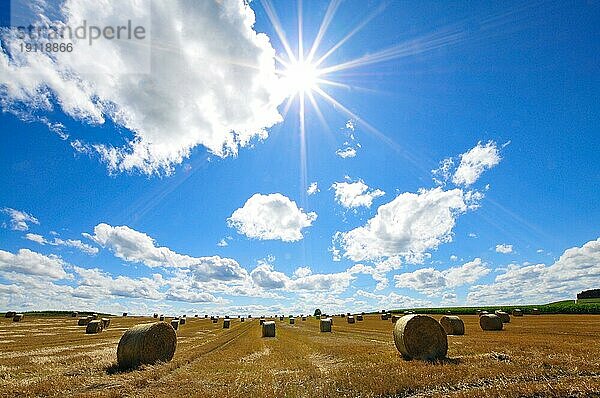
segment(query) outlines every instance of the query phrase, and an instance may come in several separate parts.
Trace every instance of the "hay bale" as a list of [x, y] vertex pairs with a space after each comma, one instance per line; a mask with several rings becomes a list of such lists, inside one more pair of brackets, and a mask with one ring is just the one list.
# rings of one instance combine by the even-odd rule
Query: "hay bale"
[[230, 319], [224, 319], [223, 324], [223, 328], [225, 329], [229, 329], [230, 327], [230, 321], [231, 323]]
[[120, 368], [124, 369], [136, 367], [143, 364], [153, 364], [159, 361], [167, 362], [172, 359], [176, 349], [177, 337], [175, 331], [166, 322], [160, 322], [146, 324], [136, 325], [125, 332], [120, 339], [117, 350], [117, 361]]
[[93, 320], [97, 320], [99, 319], [99, 315], [96, 313], [95, 313], [91, 315], [92, 319]]
[[357, 316], [356, 314], [356, 320], [359, 321], [363, 321], [363, 316], [362, 314], [358, 314]]
[[165, 321], [165, 316], [164, 315], [160, 315], [159, 320], [160, 321]]
[[480, 311], [478, 315], [480, 316], [478, 317], [480, 317], [484, 315], [488, 315], [489, 314], [488, 311]]
[[156, 313], [154, 313], [153, 316], [153, 318], [158, 318], [159, 315]]
[[510, 323], [510, 315], [507, 313], [501, 310], [497, 310], [493, 313], [496, 315], [501, 319], [503, 323]]
[[172, 319], [170, 323], [170, 324], [174, 330], [178, 330], [179, 324], [179, 319]]
[[342, 313], [340, 316], [341, 316], [341, 318], [347, 317], [346, 316], [346, 315]]
[[531, 310], [531, 314], [534, 315], [540, 315], [540, 310], [538, 308], [534, 308]]
[[290, 325], [294, 325], [295, 323], [295, 318], [289, 318], [289, 323]]
[[355, 319], [354, 316], [351, 315], [346, 317], [348, 325], [349, 324], [353, 324], [355, 323]]
[[447, 335], [464, 335], [465, 330], [464, 323], [458, 316], [447, 315], [440, 318], [440, 324], [444, 330]]
[[391, 318], [391, 321], [394, 325], [402, 316], [397, 315], [393, 315]]
[[448, 347], [447, 336], [441, 325], [434, 318], [424, 315], [419, 315], [411, 314], [402, 317], [396, 322], [393, 333], [394, 340], [396, 347], [405, 358], [410, 359], [415, 359], [432, 360], [446, 357]]
[[186, 323], [186, 318], [184, 317], [182, 318], [180, 318], [179, 321], [180, 325], [185, 325]]
[[216, 318], [212, 318], [212, 323], [217, 323], [218, 321], [218, 319]]
[[262, 337], [275, 337], [276, 328], [275, 323], [274, 321], [267, 321], [261, 320], [262, 322]]
[[128, 313], [127, 312], [123, 312], [122, 316], [125, 317], [129, 316], [128, 315]]
[[110, 318], [102, 318], [101, 321], [102, 325], [102, 329], [105, 329], [109, 327], [111, 322]]
[[326, 318], [328, 319], [321, 319], [320, 322], [320, 332], [332, 332], [332, 322], [331, 318]]
[[302, 321], [306, 321], [307, 317], [306, 316], [302, 316], [301, 319]]
[[92, 320], [87, 324], [86, 329], [86, 334], [95, 334], [100, 333], [103, 329], [103, 325], [101, 320]]
[[78, 326], [86, 326], [90, 321], [91, 320], [87, 318], [89, 317], [83, 317], [78, 320]]
[[71, 313], [71, 317], [78, 317], [78, 312], [75, 311]]
[[245, 318], [243, 317], [241, 317], [240, 320], [240, 322], [245, 322]]
[[265, 321], [264, 319], [260, 319], [259, 322], [260, 325], [262, 325], [266, 322]]
[[283, 321], [284, 320], [284, 316], [280, 316], [279, 319], [281, 321]]
[[20, 322], [22, 320], [24, 315], [22, 313], [18, 313], [14, 315], [12, 320], [14, 321], [12, 322]]
[[479, 317], [479, 322], [482, 330], [487, 331], [493, 331], [502, 330], [503, 326], [503, 322], [502, 322], [501, 318], [494, 314], [484, 314]]
[[321, 315], [317, 315], [316, 314], [315, 319], [320, 320], [321, 319]]
[[7, 311], [5, 314], [5, 318], [13, 318], [16, 314], [16, 312], [12, 311]]
[[517, 308], [518, 309], [513, 309], [512, 311], [512, 315], [515, 317], [521, 317], [523, 316], [523, 312], [522, 310]]
[[381, 320], [388, 320], [388, 314], [382, 314], [381, 316]]

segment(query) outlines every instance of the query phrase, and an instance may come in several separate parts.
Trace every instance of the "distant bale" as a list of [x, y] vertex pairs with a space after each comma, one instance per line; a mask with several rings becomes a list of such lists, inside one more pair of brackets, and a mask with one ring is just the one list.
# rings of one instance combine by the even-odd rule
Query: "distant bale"
[[284, 320], [284, 316], [280, 316], [279, 319], [281, 321], [283, 321]]
[[75, 311], [71, 313], [71, 317], [78, 317], [78, 312]]
[[261, 319], [262, 331], [262, 337], [275, 337], [276, 328], [275, 323], [274, 321], [265, 321]]
[[158, 318], [158, 314], [156, 313], [154, 313], [153, 316], [153, 318]]
[[341, 318], [347, 317], [346, 316], [346, 315], [342, 313], [340, 316], [341, 316]]
[[394, 328], [393, 334], [396, 347], [405, 358], [410, 359], [415, 359], [432, 360], [446, 357], [448, 347], [447, 336], [441, 325], [434, 319], [425, 315], [420, 315], [410, 314], [399, 319]]
[[5, 314], [5, 318], [13, 318], [17, 313], [13, 311], [7, 311]]
[[502, 330], [503, 326], [502, 319], [498, 316], [494, 314], [484, 314], [480, 316], [479, 321], [482, 330], [487, 331], [495, 331]]
[[363, 316], [362, 314], [358, 314], [357, 316], [356, 314], [356, 320], [359, 321], [363, 321]]
[[440, 324], [444, 330], [447, 335], [464, 335], [465, 330], [464, 323], [458, 316], [447, 315], [440, 318]]
[[182, 318], [180, 318], [179, 321], [180, 325], [185, 325], [186, 323], [186, 318], [184, 317]]
[[332, 320], [329, 318], [325, 319], [321, 319], [320, 322], [320, 332], [332, 332]]
[[302, 316], [301, 319], [302, 321], [306, 321], [307, 317], [306, 316]]
[[217, 323], [218, 321], [218, 319], [216, 318], [212, 318], [212, 323]]
[[260, 319], [259, 322], [260, 325], [262, 325], [266, 322], [265, 321], [264, 319]]
[[321, 319], [321, 315], [315, 315], [315, 319], [320, 320]]
[[381, 316], [381, 320], [388, 320], [388, 314], [382, 314]]
[[160, 321], [165, 321], [165, 316], [164, 315], [160, 315], [159, 320]]
[[129, 316], [128, 315], [128, 313], [127, 312], [123, 312], [122, 316], [125, 317]]
[[480, 311], [478, 315], [480, 316], [478, 317], [480, 317], [484, 315], [488, 315], [489, 314], [488, 311]]
[[13, 322], [20, 322], [23, 318], [24, 315], [22, 313], [18, 313], [13, 316]]
[[225, 319], [229, 319], [231, 318], [227, 315], [223, 318]]
[[101, 320], [92, 320], [87, 324], [86, 329], [86, 334], [95, 334], [100, 333], [103, 329], [102, 323]]
[[503, 323], [510, 323], [510, 315], [504, 311], [498, 310], [493, 313], [496, 315], [500, 318]]
[[475, 311], [477, 313], [475, 314], [479, 316], [481, 314], [482, 310], [478, 309]]
[[531, 310], [531, 314], [534, 315], [540, 315], [540, 310], [538, 308], [534, 308]]
[[414, 312], [409, 310], [407, 310], [402, 314], [407, 315], [414, 314]]
[[515, 317], [521, 317], [523, 316], [523, 312], [522, 310], [517, 308], [518, 309], [513, 309], [512, 311], [512, 315]]
[[225, 329], [229, 329], [230, 327], [230, 323], [231, 323], [230, 319], [224, 319], [223, 324], [223, 328]]
[[355, 322], [355, 320], [354, 316], [350, 315], [351, 316], [347, 316], [347, 323], [352, 324], [356, 323]]
[[391, 322], [394, 324], [403, 316], [393, 315], [391, 318]]
[[177, 319], [172, 319], [170, 323], [171, 325], [174, 330], [178, 330], [179, 324], [179, 320]]
[[163, 321], [157, 323], [143, 324], [132, 327], [123, 334], [119, 342], [117, 350], [117, 359], [119, 367], [123, 369], [133, 368], [143, 364], [153, 364], [159, 361], [167, 362], [172, 359], [176, 349], [177, 337], [173, 328]]
[[90, 316], [92, 316], [92, 320], [98, 320], [99, 316], [97, 313], [95, 313]]
[[289, 323], [290, 325], [294, 325], [295, 323], [295, 318], [289, 318]]
[[91, 320], [87, 318], [89, 317], [83, 317], [78, 320], [78, 326], [83, 326], [87, 325], [90, 321]]
[[110, 318], [102, 318], [101, 321], [103, 330], [109, 327], [111, 322]]
[[245, 322], [245, 318], [243, 317], [241, 317], [240, 320], [240, 322]]

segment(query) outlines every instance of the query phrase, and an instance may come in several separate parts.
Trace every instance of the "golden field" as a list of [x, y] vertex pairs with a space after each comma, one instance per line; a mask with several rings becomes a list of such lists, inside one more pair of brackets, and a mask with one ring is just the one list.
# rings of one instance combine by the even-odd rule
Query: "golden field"
[[86, 336], [84, 326], [77, 326], [77, 318], [26, 316], [21, 323], [2, 318], [0, 322], [0, 397], [68, 396], [78, 397], [396, 397], [600, 397], [600, 315], [550, 315], [515, 317], [499, 332], [483, 332], [475, 315], [462, 316], [466, 329], [465, 336], [448, 336], [448, 359], [434, 363], [404, 360], [394, 346], [391, 322], [367, 315], [362, 323], [347, 324], [345, 318], [334, 317], [333, 333], [320, 333], [318, 321], [312, 318], [289, 325], [287, 320], [277, 321], [277, 338], [262, 338], [258, 318], [244, 323], [234, 318], [230, 329], [222, 329], [222, 319], [215, 325], [209, 319], [191, 318], [178, 331], [177, 349], [173, 361], [124, 372], [116, 367], [116, 348], [122, 333], [135, 324], [153, 322], [152, 318], [130, 317], [113, 317], [110, 328], [99, 334]]

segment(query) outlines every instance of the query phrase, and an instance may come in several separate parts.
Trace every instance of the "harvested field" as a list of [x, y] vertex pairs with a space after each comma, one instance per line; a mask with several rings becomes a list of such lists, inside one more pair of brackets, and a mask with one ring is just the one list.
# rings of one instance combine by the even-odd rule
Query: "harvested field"
[[[263, 339], [258, 319], [249, 319], [244, 323], [232, 318], [230, 330], [203, 318], [190, 318], [178, 331], [177, 349], [172, 361], [121, 372], [116, 365], [117, 344], [125, 329], [137, 324], [156, 322], [153, 318], [126, 317], [112, 318], [111, 327], [99, 334], [85, 335], [85, 326], [72, 328], [78, 319], [37, 317], [28, 315], [19, 324], [4, 318], [0, 320], [0, 342], [11, 341], [0, 345], [0, 397], [70, 396], [81, 397], [187, 397], [191, 396], [224, 397], [242, 396], [255, 397], [341, 397], [393, 397], [473, 397], [529, 397], [596, 396], [600, 391], [600, 315], [541, 315], [520, 317], [511, 321], [502, 331], [492, 333], [481, 331], [477, 315], [461, 316], [465, 325], [465, 336], [448, 336], [448, 358], [439, 362], [409, 361], [402, 358], [394, 345], [392, 333], [394, 323], [380, 321], [380, 315], [365, 315], [363, 322], [352, 324], [339, 321], [331, 333], [320, 333], [318, 320], [311, 318], [295, 325], [276, 320], [277, 333], [275, 338]], [[51, 339], [44, 333], [54, 333]]]

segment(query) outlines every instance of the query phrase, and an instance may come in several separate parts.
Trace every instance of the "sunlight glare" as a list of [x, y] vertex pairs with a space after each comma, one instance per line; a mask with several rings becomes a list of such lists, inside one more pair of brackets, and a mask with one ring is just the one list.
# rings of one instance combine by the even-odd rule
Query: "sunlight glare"
[[294, 95], [300, 93], [308, 93], [316, 89], [319, 79], [319, 72], [314, 65], [304, 62], [296, 62], [288, 65], [288, 66], [284, 72], [284, 79], [289, 90], [289, 95]]

